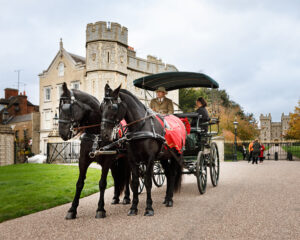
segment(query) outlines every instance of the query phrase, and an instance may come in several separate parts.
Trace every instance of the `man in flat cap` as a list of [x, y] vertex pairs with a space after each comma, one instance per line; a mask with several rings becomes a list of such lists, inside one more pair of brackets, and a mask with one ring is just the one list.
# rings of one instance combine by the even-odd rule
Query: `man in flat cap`
[[167, 93], [166, 89], [163, 87], [158, 87], [158, 88], [156, 91], [157, 98], [152, 99], [150, 103], [150, 108], [154, 111], [161, 114], [173, 114], [174, 112], [173, 104], [172, 100], [165, 97], [165, 96]]

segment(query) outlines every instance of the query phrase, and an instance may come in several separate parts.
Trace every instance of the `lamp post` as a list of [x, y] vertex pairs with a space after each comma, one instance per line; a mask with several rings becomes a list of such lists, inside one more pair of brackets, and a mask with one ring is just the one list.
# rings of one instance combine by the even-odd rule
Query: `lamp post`
[[237, 161], [237, 127], [238, 123], [236, 119], [236, 116], [235, 119], [233, 123], [234, 125], [234, 132], [235, 136], [234, 143], [234, 156], [233, 161]]
[[54, 130], [57, 130], [58, 126], [58, 117], [56, 112], [55, 115], [53, 119], [53, 126]]

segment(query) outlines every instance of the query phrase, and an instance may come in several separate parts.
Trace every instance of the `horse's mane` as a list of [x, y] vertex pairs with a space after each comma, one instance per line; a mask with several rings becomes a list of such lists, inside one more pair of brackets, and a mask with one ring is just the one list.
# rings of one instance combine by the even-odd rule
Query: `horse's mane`
[[100, 108], [100, 103], [97, 98], [87, 93], [76, 89], [72, 89], [72, 90], [74, 94], [77, 99], [87, 104], [95, 110]]
[[130, 97], [134, 99], [137, 104], [137, 105], [146, 110], [146, 108], [144, 104], [134, 95], [129, 91], [125, 89], [120, 89], [120, 92], [130, 96]]

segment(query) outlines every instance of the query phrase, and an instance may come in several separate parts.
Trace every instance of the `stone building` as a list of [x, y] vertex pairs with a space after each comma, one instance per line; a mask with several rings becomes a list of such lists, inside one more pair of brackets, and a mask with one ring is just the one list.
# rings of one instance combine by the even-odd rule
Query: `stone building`
[[[178, 71], [176, 67], [172, 65], [163, 63], [160, 59], [152, 56], [147, 56], [147, 60], [137, 57], [134, 48], [128, 46], [128, 29], [117, 23], [101, 22], [96, 23], [87, 25], [86, 32], [86, 58], [70, 53], [65, 50], [61, 40], [59, 50], [49, 67], [39, 75], [40, 79], [40, 106], [41, 118], [40, 151], [46, 155], [46, 147], [49, 140], [49, 135], [53, 129], [53, 118], [58, 112], [59, 99], [62, 89], [62, 83], [66, 82], [69, 87], [79, 89], [95, 96], [101, 101], [104, 95], [104, 87], [107, 82], [114, 89], [122, 83], [122, 87], [129, 90], [142, 100], [145, 99], [144, 91], [133, 86], [133, 80], [151, 74], [163, 72]], [[178, 105], [178, 91], [172, 91], [167, 95]], [[148, 91], [146, 97], [149, 101], [154, 95], [154, 93]]]
[[0, 166], [9, 165], [14, 164], [14, 133], [10, 127], [9, 126], [1, 125], [0, 126]]
[[260, 140], [263, 141], [280, 141], [284, 140], [283, 136], [284, 136], [289, 127], [290, 116], [288, 115], [284, 115], [284, 113], [282, 113], [281, 120], [281, 122], [272, 122], [272, 118], [270, 112], [269, 115], [265, 115], [261, 114], [260, 117], [261, 130], [260, 131]]
[[14, 138], [17, 144], [17, 150], [25, 157], [24, 153], [28, 150], [28, 153], [39, 154], [39, 143], [40, 120], [39, 107], [31, 103], [27, 98], [25, 91], [23, 93], [19, 93], [17, 89], [7, 88], [5, 90], [5, 98], [0, 99], [0, 124], [6, 125], [12, 129], [15, 135]]

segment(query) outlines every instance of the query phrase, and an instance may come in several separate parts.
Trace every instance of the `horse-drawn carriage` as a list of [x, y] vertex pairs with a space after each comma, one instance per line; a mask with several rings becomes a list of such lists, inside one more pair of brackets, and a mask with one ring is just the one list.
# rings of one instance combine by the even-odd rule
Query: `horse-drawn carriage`
[[[173, 193], [181, 188], [181, 174], [194, 174], [197, 178], [199, 192], [203, 194], [206, 190], [207, 178], [207, 167], [209, 167], [211, 179], [213, 186], [217, 186], [219, 177], [219, 157], [217, 145], [212, 141], [212, 137], [218, 133], [218, 118], [211, 118], [210, 122], [198, 123], [201, 116], [195, 113], [178, 113], [167, 116], [161, 116], [145, 106], [140, 100], [129, 91], [119, 88], [112, 90], [109, 85], [105, 85], [105, 96], [101, 104], [93, 96], [78, 90], [70, 90], [63, 83], [63, 93], [60, 99], [60, 105], [59, 134], [65, 141], [84, 131], [81, 142], [81, 149], [79, 161], [79, 168], [80, 172], [76, 188], [76, 194], [66, 218], [71, 219], [76, 218], [79, 197], [83, 187], [87, 169], [92, 161], [97, 161], [102, 167], [101, 179], [99, 183], [100, 195], [96, 217], [101, 218], [106, 216], [104, 205], [104, 194], [106, 186], [106, 178], [110, 168], [115, 181], [114, 204], [119, 203], [119, 195], [126, 184], [125, 196], [122, 203], [130, 204], [129, 191], [129, 179], [131, 174], [131, 189], [133, 193], [132, 205], [128, 215], [137, 215], [138, 196], [145, 184], [147, 194], [145, 216], [154, 216], [151, 196], [152, 180], [158, 186], [162, 186], [166, 177], [167, 186], [164, 204], [168, 207], [173, 207]], [[135, 87], [153, 91], [159, 86], [163, 86], [167, 91], [183, 88], [197, 87], [218, 88], [218, 83], [204, 74], [184, 72], [167, 72], [144, 77], [134, 81]], [[196, 119], [197, 125], [191, 128], [188, 136], [186, 136], [186, 128], [183, 123], [187, 126], [189, 125], [188, 119]], [[170, 145], [166, 137], [179, 134], [177, 143]], [[119, 125], [122, 119], [126, 120], [125, 126]], [[211, 131], [213, 125], [217, 125], [216, 132]], [[209, 131], [204, 130], [204, 126], [208, 127]], [[128, 163], [128, 167], [124, 166]]]
[[[219, 128], [219, 119], [212, 117], [210, 121], [199, 124], [201, 115], [194, 113], [175, 113], [174, 115], [182, 119], [188, 119], [190, 123], [194, 118], [197, 125], [191, 128], [186, 143], [183, 150], [184, 162], [184, 169], [183, 174], [194, 174], [197, 179], [198, 189], [201, 194], [205, 193], [207, 182], [207, 167], [209, 167], [211, 181], [213, 186], [217, 186], [219, 178], [220, 165], [218, 148], [215, 142], [212, 142], [212, 137], [218, 134]], [[200, 87], [211, 88], [217, 88], [219, 87], [218, 83], [206, 75], [200, 73], [182, 72], [168, 72], [148, 76], [134, 80], [134, 86], [146, 90], [155, 91], [160, 86], [164, 87], [167, 91], [176, 90], [182, 88]], [[163, 169], [160, 163], [158, 161], [154, 163], [153, 176], [153, 181], [155, 185], [159, 187], [163, 185], [165, 178]], [[141, 174], [139, 191], [142, 191], [144, 182], [143, 179], [143, 171], [144, 167], [140, 167]], [[216, 125], [216, 131], [212, 131], [212, 125]], [[204, 126], [208, 126], [208, 131], [205, 130]]]

